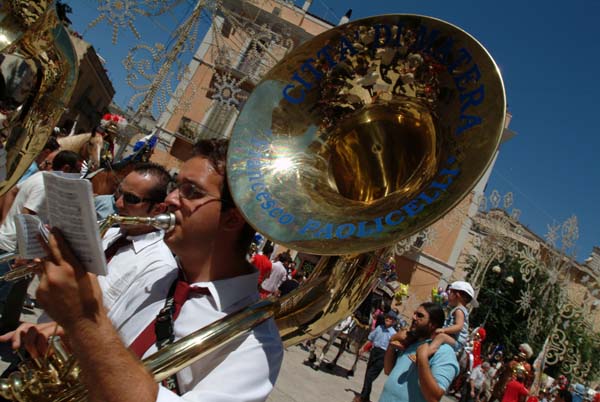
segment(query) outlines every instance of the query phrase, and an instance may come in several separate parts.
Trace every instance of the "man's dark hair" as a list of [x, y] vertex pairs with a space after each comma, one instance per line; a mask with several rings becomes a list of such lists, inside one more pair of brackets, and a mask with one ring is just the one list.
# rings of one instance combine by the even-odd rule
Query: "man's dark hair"
[[60, 146], [55, 136], [50, 136], [47, 141], [43, 149], [43, 150], [47, 150], [51, 152], [53, 152], [59, 149], [61, 147]]
[[563, 400], [565, 402], [572, 402], [572, 393], [565, 389], [562, 389], [558, 391], [558, 395], [557, 396]]
[[59, 171], [63, 169], [67, 165], [70, 167], [72, 172], [76, 172], [80, 161], [81, 160], [80, 155], [75, 152], [67, 150], [63, 150], [58, 153], [54, 158], [52, 164], [52, 170]]
[[163, 202], [167, 196], [169, 183], [171, 182], [171, 177], [168, 171], [161, 165], [151, 162], [144, 162], [135, 165], [133, 171], [141, 175], [150, 175], [156, 179], [156, 183], [146, 196], [146, 198], [150, 199], [157, 203]]
[[215, 138], [200, 140], [194, 144], [192, 152], [193, 157], [198, 156], [207, 159], [215, 169], [223, 178], [223, 187], [221, 190], [221, 199], [224, 203], [221, 209], [225, 210], [235, 206], [229, 188], [228, 180], [226, 172], [226, 164], [227, 152], [229, 143], [229, 139], [220, 139]]
[[[226, 169], [227, 153], [229, 143], [229, 139], [217, 138], [203, 139], [195, 143], [192, 150], [192, 157], [199, 157], [207, 159], [215, 169], [223, 178], [223, 186], [221, 190], [222, 212], [235, 207], [230, 191]], [[253, 239], [256, 232], [247, 222], [240, 235], [238, 244], [241, 249], [247, 251]]]
[[431, 302], [426, 302], [421, 304], [421, 305], [427, 312], [429, 316], [429, 321], [433, 325], [435, 329], [443, 327], [445, 319], [445, 315], [443, 310], [440, 304]]
[[286, 251], [287, 252], [283, 252], [278, 255], [278, 261], [282, 262], [283, 263], [288, 263], [292, 262], [292, 259], [290, 254]]
[[103, 126], [99, 125], [92, 128], [91, 133], [93, 137], [96, 133], [104, 134], [106, 131], [106, 130]]

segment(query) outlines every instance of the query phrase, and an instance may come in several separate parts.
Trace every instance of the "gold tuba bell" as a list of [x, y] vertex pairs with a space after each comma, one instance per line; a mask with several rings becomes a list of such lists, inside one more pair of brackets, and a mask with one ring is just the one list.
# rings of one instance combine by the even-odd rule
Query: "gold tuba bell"
[[57, 16], [53, 1], [43, 0], [33, 2], [24, 0], [11, 0], [0, 3], [0, 78], [2, 82], [2, 92], [0, 96], [0, 184], [0, 195], [6, 193], [18, 180], [42, 149], [67, 105], [78, 78], [78, 61], [68, 33]]
[[[169, 345], [143, 361], [156, 380], [161, 381], [274, 315], [286, 346], [319, 335], [354, 311], [375, 285], [386, 252], [384, 248], [429, 226], [456, 205], [468, 194], [489, 166], [500, 142], [506, 109], [504, 88], [498, 68], [483, 46], [461, 29], [438, 19], [413, 15], [383, 15], [359, 20], [328, 30], [295, 49], [266, 75], [249, 97], [235, 125], [228, 154], [228, 179], [235, 202], [250, 224], [278, 244], [318, 255], [346, 255], [322, 258], [306, 283], [282, 299], [269, 298], [228, 316]], [[86, 391], [82, 385], [66, 381], [62, 390], [54, 383], [44, 387], [49, 400], [63, 401], [86, 400]], [[23, 377], [42, 378], [30, 373], [18, 377], [19, 400], [32, 400], [21, 381]], [[64, 379], [70, 378], [68, 369], [58, 368]], [[29, 388], [38, 392], [39, 382]]]

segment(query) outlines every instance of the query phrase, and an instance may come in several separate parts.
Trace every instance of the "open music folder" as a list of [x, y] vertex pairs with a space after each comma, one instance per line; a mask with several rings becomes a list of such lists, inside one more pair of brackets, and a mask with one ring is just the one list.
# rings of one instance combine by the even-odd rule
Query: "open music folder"
[[48, 217], [50, 226], [60, 229], [63, 235], [70, 245], [74, 253], [87, 271], [100, 275], [107, 275], [106, 261], [102, 246], [93, 200], [92, 186], [90, 181], [79, 178], [79, 175], [59, 174], [52, 172], [44, 172], [44, 183], [47, 197]]

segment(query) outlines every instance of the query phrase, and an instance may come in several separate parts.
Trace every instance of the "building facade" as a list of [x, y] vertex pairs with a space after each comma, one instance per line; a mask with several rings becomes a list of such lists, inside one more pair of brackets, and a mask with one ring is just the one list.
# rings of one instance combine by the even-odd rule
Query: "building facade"
[[284, 1], [245, 1], [227, 0], [222, 2], [222, 14], [214, 19], [188, 67], [186, 76], [180, 82], [165, 112], [160, 116], [157, 127], [162, 146], [155, 151], [154, 160], [170, 168], [177, 168], [182, 160], [187, 159], [191, 146], [197, 139], [213, 137], [228, 137], [246, 98], [267, 71], [283, 58], [294, 47], [317, 34], [331, 28], [332, 24], [307, 12], [312, 1], [306, 1], [301, 8]]
[[115, 91], [106, 71], [103, 61], [90, 44], [77, 35], [71, 34], [70, 38], [77, 55], [79, 63], [79, 76], [73, 94], [66, 110], [57, 125], [70, 133], [75, 125], [74, 134], [88, 132], [99, 123], [103, 115], [108, 112], [108, 107], [113, 98]]

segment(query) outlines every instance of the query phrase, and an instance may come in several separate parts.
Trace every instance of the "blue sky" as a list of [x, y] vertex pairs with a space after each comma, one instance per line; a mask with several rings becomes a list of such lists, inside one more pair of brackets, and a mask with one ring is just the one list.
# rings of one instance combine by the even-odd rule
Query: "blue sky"
[[[517, 136], [502, 146], [501, 152], [488, 185], [488, 193], [495, 188], [502, 194], [514, 192], [514, 205], [522, 211], [521, 221], [538, 235], [545, 235], [548, 224], [559, 223], [573, 215], [578, 217], [580, 235], [576, 252], [578, 261], [588, 257], [594, 244], [600, 246], [600, 165], [599, 161], [600, 137], [597, 120], [600, 116], [600, 81], [597, 76], [600, 63], [600, 23], [600, 3], [589, 0], [575, 0], [568, 3], [541, 1], [506, 0], [502, 2], [427, 0], [416, 1], [366, 0], [315, 0], [308, 11], [335, 23], [349, 8], [353, 9], [352, 19], [387, 13], [403, 13], [427, 15], [445, 20], [460, 27], [478, 39], [490, 52], [501, 69], [506, 89], [509, 110], [513, 115], [511, 129], [517, 132]], [[111, 30], [103, 26], [87, 29], [87, 24], [98, 15], [97, 3], [91, 0], [72, 1], [74, 28], [85, 35], [107, 62], [107, 67], [116, 90], [115, 102], [124, 107], [132, 93], [127, 87], [122, 60], [135, 39], [127, 28], [121, 30], [118, 45], [110, 44]], [[138, 20], [134, 23], [149, 43], [167, 41], [169, 27], [173, 27], [190, 6], [190, 0], [183, 2], [174, 13], [147, 21]]]

